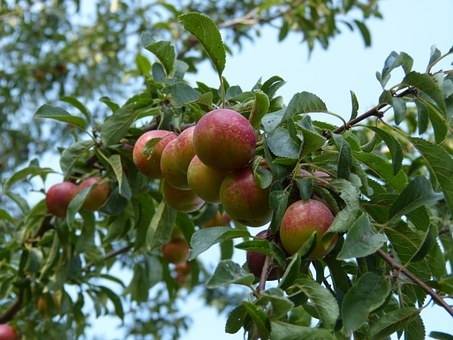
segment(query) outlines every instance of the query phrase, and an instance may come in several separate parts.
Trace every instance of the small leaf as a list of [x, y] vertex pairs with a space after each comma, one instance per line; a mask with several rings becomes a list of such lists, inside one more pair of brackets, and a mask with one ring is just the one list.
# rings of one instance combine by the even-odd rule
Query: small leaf
[[324, 327], [327, 328], [333, 329], [339, 316], [339, 308], [335, 298], [328, 289], [323, 287], [317, 282], [307, 278], [300, 278], [287, 290], [293, 294], [296, 292], [303, 292], [311, 302], [317, 313], [317, 317], [321, 320]]
[[317, 96], [311, 93], [307, 92], [302, 92], [294, 95], [288, 105], [285, 112], [283, 117], [283, 121], [285, 121], [297, 114], [307, 113], [314, 112], [328, 112], [327, 108], [324, 102]]
[[446, 106], [444, 98], [441, 90], [435, 81], [431, 76], [427, 74], [423, 74], [412, 71], [406, 75], [403, 81], [405, 84], [413, 86], [423, 92], [433, 100], [444, 115], [446, 111]]
[[63, 96], [65, 97], [61, 97], [60, 100], [65, 102], [71, 105], [76, 108], [85, 116], [87, 121], [90, 121], [91, 119], [91, 114], [87, 107], [75, 97], [71, 96]]
[[249, 286], [254, 282], [255, 278], [253, 274], [249, 273], [245, 270], [238, 264], [230, 260], [224, 260], [219, 262], [213, 274], [206, 283], [206, 288], [216, 288], [220, 286], [232, 284], [238, 284], [242, 285]]
[[333, 138], [336, 145], [339, 151], [338, 157], [337, 174], [338, 177], [348, 180], [351, 173], [352, 161], [352, 154], [351, 149], [348, 143], [342, 136], [337, 134], [332, 134]]
[[212, 227], [210, 228], [200, 229], [193, 234], [192, 238], [190, 243], [192, 248], [189, 260], [192, 260], [215, 244], [229, 239], [240, 237], [245, 237], [250, 236], [246, 229], [235, 229], [228, 227]]
[[450, 334], [438, 331], [432, 331], [429, 336], [434, 339], [443, 340], [453, 340], [453, 336]]
[[286, 316], [289, 311], [294, 307], [294, 303], [286, 297], [284, 296], [284, 292], [278, 288], [271, 288], [266, 291], [259, 296], [255, 303], [264, 307], [269, 306], [270, 310], [268, 314], [269, 314], [271, 319], [276, 320], [280, 319]]
[[302, 339], [307, 340], [333, 340], [337, 339], [332, 332], [325, 329], [319, 328], [307, 327], [295, 325], [279, 321], [272, 321], [271, 324], [271, 340], [298, 340]]
[[340, 252], [337, 257], [338, 259], [343, 260], [356, 257], [363, 257], [374, 253], [383, 246], [387, 239], [385, 235], [374, 231], [366, 214], [362, 213], [354, 223], [348, 233], [345, 241]]
[[259, 128], [261, 121], [263, 117], [268, 111], [270, 106], [270, 102], [269, 98], [265, 93], [261, 91], [257, 91], [256, 93], [255, 91], [255, 99], [250, 115], [250, 119], [249, 117], [250, 122], [255, 129]]
[[181, 82], [175, 84], [167, 87], [167, 90], [171, 96], [171, 101], [175, 107], [181, 107], [190, 103], [196, 102], [200, 98], [200, 94], [194, 89], [188, 85]]
[[354, 22], [359, 30], [361, 34], [364, 41], [366, 47], [372, 46], [371, 45], [371, 35], [366, 25], [360, 21], [358, 20], [354, 20]]
[[296, 178], [296, 183], [299, 190], [299, 193], [302, 200], [306, 201], [310, 199], [312, 195], [313, 183], [313, 179], [311, 178], [298, 178], [297, 180]]
[[99, 153], [108, 163], [111, 167], [117, 179], [118, 183], [119, 191], [120, 195], [129, 200], [132, 194], [131, 190], [123, 169], [120, 155], [115, 154], [107, 158], [103, 153], [99, 152]]
[[350, 91], [351, 99], [351, 104], [352, 106], [350, 120], [351, 120], [357, 117], [359, 106], [358, 100], [356, 94], [352, 91]]
[[351, 227], [360, 209], [359, 202], [359, 192], [357, 188], [351, 182], [341, 179], [337, 179], [330, 183], [333, 188], [338, 192], [345, 203], [345, 208], [338, 212], [328, 230], [329, 233], [336, 232], [336, 233], [348, 231]]
[[289, 192], [282, 190], [278, 190], [274, 191], [271, 191], [269, 199], [271, 207], [273, 211], [272, 221], [270, 227], [273, 232], [277, 231], [279, 227], [284, 214], [288, 205]]
[[174, 46], [170, 42], [166, 41], [159, 41], [148, 44], [145, 48], [151, 52], [157, 57], [164, 67], [167, 75], [170, 76], [173, 71], [176, 58], [176, 54]]
[[258, 332], [259, 338], [263, 339], [268, 338], [270, 330], [270, 325], [269, 320], [266, 314], [263, 309], [256, 305], [245, 300], [242, 304], [247, 311], [248, 315], [253, 321], [256, 327]]
[[119, 296], [114, 292], [110, 289], [104, 286], [98, 286], [98, 287], [111, 301], [114, 307], [116, 315], [121, 319], [124, 319], [124, 312], [121, 300]]
[[200, 13], [192, 12], [178, 16], [185, 28], [187, 30], [197, 37], [197, 38], [203, 46], [211, 59], [220, 77], [223, 71], [225, 66], [226, 54], [224, 45], [219, 31], [213, 20], [207, 16]]
[[378, 134], [381, 139], [385, 142], [390, 151], [392, 158], [393, 174], [396, 175], [401, 168], [403, 159], [403, 153], [401, 145], [395, 137], [388, 132], [382, 129], [375, 127], [368, 127]]
[[88, 124], [86, 120], [80, 117], [71, 115], [66, 111], [62, 108], [46, 104], [44, 104], [37, 110], [34, 117], [38, 119], [51, 119], [62, 122], [67, 123], [70, 125], [75, 126], [83, 130], [87, 127]]
[[10, 189], [14, 184], [27, 178], [27, 177], [32, 178], [38, 176], [45, 178], [48, 174], [56, 172], [53, 169], [49, 168], [42, 168], [38, 166], [34, 165], [31, 165], [15, 172], [12, 176], [7, 179], [3, 186], [3, 191], [5, 192], [10, 190]]
[[129, 128], [136, 118], [138, 114], [136, 110], [130, 105], [125, 105], [120, 108], [105, 120], [101, 128], [101, 136], [104, 144], [108, 146], [119, 142], [128, 132]]
[[276, 156], [291, 159], [298, 159], [299, 155], [299, 146], [297, 142], [292, 139], [290, 135], [288, 130], [282, 127], [275, 128], [275, 130], [271, 132], [267, 139], [267, 144], [272, 153]]
[[228, 315], [225, 327], [225, 332], [230, 334], [234, 334], [238, 332], [243, 326], [245, 322], [247, 315], [247, 311], [243, 305], [238, 305], [240, 306], [235, 307]]
[[419, 314], [419, 310], [413, 307], [402, 307], [404, 308], [399, 308], [383, 315], [375, 322], [371, 324], [369, 332], [372, 338], [384, 338], [404, 328], [406, 324], [415, 318]]
[[368, 319], [368, 315], [383, 304], [391, 290], [391, 285], [389, 280], [384, 277], [371, 272], [365, 272], [344, 296], [342, 304], [342, 312], [343, 326], [347, 334], [348, 334], [360, 328]]
[[73, 227], [73, 224], [75, 220], [75, 216], [81, 209], [86, 198], [89, 194], [93, 186], [93, 185], [90, 186], [82, 190], [73, 198], [68, 206], [66, 216], [66, 220], [69, 227]]
[[65, 175], [69, 174], [73, 169], [76, 166], [77, 162], [81, 161], [89, 155], [89, 150], [94, 146], [94, 142], [90, 140], [80, 141], [75, 143], [71, 145], [62, 152], [60, 159], [60, 166]]

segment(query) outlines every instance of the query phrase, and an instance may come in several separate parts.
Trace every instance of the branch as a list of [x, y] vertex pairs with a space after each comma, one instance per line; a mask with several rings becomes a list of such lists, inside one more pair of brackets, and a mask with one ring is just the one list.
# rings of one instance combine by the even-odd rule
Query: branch
[[395, 261], [396, 260], [380, 249], [377, 252], [389, 265], [403, 273], [413, 282], [422, 288], [425, 292], [431, 296], [434, 301], [441, 306], [453, 317], [453, 308], [447, 304], [447, 302], [438, 294], [430, 287], [424, 282], [402, 265]]
[[[332, 132], [335, 133], [341, 133], [351, 128], [355, 125], [370, 117], [374, 116], [380, 118], [382, 118], [384, 114], [381, 110], [391, 104], [383, 102], [377, 105], [353, 119], [349, 120], [345, 125], [339, 127]], [[398, 98], [417, 93], [416, 88], [412, 87], [408, 87], [403, 91], [397, 94], [394, 94], [393, 97], [398, 97]]]
[[257, 288], [257, 291], [258, 293], [264, 290], [265, 289], [266, 281], [268, 277], [270, 264], [271, 264], [271, 257], [267, 255], [264, 262], [261, 273], [259, 284]]
[[87, 263], [82, 269], [82, 271], [86, 271], [87, 270], [93, 265], [97, 263], [103, 262], [115, 257], [121, 254], [123, 254], [129, 251], [133, 246], [131, 244], [115, 250], [114, 250], [106, 254], [105, 256], [98, 260], [93, 262]]
[[0, 315], [0, 324], [3, 324], [8, 322], [12, 320], [22, 307], [23, 302], [24, 288], [25, 287], [21, 287], [17, 295], [17, 297], [15, 301], [4, 313]]

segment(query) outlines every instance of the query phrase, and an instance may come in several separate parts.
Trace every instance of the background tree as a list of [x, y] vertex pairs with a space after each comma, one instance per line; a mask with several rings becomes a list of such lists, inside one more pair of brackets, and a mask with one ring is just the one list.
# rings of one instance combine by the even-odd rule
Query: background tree
[[[201, 41], [221, 79], [219, 88], [208, 87], [200, 80], [195, 87], [183, 81], [184, 64], [177, 61], [171, 43], [156, 40], [146, 45], [159, 59], [153, 63], [140, 58], [141, 71], [147, 87], [120, 106], [108, 101], [113, 112], [105, 119], [95, 117], [77, 101], [71, 115], [57, 106], [43, 105], [36, 111], [36, 118], [51, 118], [69, 124], [69, 130], [87, 131], [63, 151], [60, 164], [66, 179], [77, 185], [96, 174], [108, 179], [111, 195], [99, 212], [92, 213], [85, 206], [98, 186], [89, 186], [74, 196], [62, 218], [50, 216], [44, 200], [30, 209], [12, 185], [35, 176], [46, 176], [51, 170], [33, 163], [4, 182], [3, 193], [22, 210], [2, 211], [2, 283], [5, 299], [1, 322], [13, 319], [20, 332], [31, 337], [46, 333], [62, 338], [70, 328], [76, 335], [82, 333], [87, 324], [81, 308], [92, 299], [97, 313], [129, 314], [122, 309], [131, 307], [131, 314], [144, 316], [131, 323], [131, 334], [172, 334], [177, 338], [185, 324], [175, 308], [178, 300], [190, 293], [200, 293], [208, 302], [231, 310], [225, 331], [234, 333], [243, 327], [250, 338], [349, 337], [384, 337], [400, 329], [410, 339], [424, 338], [424, 327], [418, 313], [433, 301], [452, 314], [448, 301], [451, 272], [451, 187], [448, 179], [452, 171], [450, 123], [452, 98], [451, 71], [439, 68], [438, 64], [450, 54], [434, 50], [426, 72], [412, 71], [412, 58], [404, 53], [391, 53], [378, 77], [384, 89], [377, 106], [359, 115], [357, 98], [352, 94], [352, 117], [338, 127], [311, 119], [307, 113], [318, 112], [332, 114], [320, 98], [308, 92], [297, 93], [285, 107], [276, 93], [283, 82], [279, 76], [258, 83], [248, 92], [220, 77], [225, 66], [225, 52], [214, 24], [205, 16], [190, 14], [180, 17], [184, 27]], [[272, 217], [267, 237], [253, 238], [254, 232], [237, 221], [247, 217], [228, 207], [223, 188], [220, 194], [222, 205], [209, 204], [190, 214], [174, 211], [168, 195], [163, 200], [159, 180], [148, 179], [138, 171], [133, 161], [131, 149], [140, 135], [158, 128], [177, 132], [186, 131], [208, 111], [222, 106], [234, 109], [249, 119], [259, 136], [248, 183], [268, 193]], [[289, 204], [310, 199], [322, 202], [335, 216], [324, 238], [325, 229], [307, 235], [295, 253], [285, 245], [283, 227]], [[261, 255], [263, 262], [258, 276], [231, 261], [234, 237], [244, 239], [235, 248]], [[185, 239], [191, 246], [190, 262], [185, 266], [171, 263], [161, 246], [169, 243], [184, 244]], [[196, 258], [199, 254], [218, 242], [221, 246], [223, 259], [213, 273], [208, 272]], [[117, 260], [134, 271], [133, 279], [119, 296], [115, 291], [124, 284], [108, 270]], [[236, 220], [228, 226], [200, 228], [223, 207]], [[313, 249], [336, 237], [335, 248], [324, 257], [314, 255]], [[221, 287], [242, 284], [250, 289], [250, 295], [235, 297]], [[402, 80], [387, 86], [392, 71], [398, 67], [405, 71]], [[274, 265], [282, 269], [279, 283], [267, 283]], [[154, 154], [160, 139], [145, 144], [144, 152]], [[105, 282], [110, 280], [119, 284], [113, 292]], [[312, 318], [320, 321], [317, 327], [309, 327]], [[224, 220], [214, 224], [231, 223]]]

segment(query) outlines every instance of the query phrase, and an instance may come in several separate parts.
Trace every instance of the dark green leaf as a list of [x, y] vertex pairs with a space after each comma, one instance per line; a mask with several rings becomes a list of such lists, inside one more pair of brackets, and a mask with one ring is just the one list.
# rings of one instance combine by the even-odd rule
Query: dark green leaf
[[341, 179], [337, 179], [330, 183], [333, 188], [338, 192], [345, 203], [346, 207], [336, 214], [334, 220], [329, 228], [328, 233], [336, 233], [348, 231], [351, 227], [360, 209], [359, 202], [359, 192], [357, 188], [351, 182]]
[[27, 167], [26, 167], [14, 173], [12, 176], [8, 178], [4, 184], [3, 188], [4, 192], [9, 191], [10, 188], [16, 183], [25, 179], [29, 177], [31, 178], [36, 176], [40, 176], [44, 177], [48, 174], [53, 173], [55, 172], [50, 168], [42, 168], [38, 166], [32, 165]]
[[437, 331], [433, 331], [430, 333], [430, 337], [434, 339], [445, 340], [453, 340], [453, 336], [449, 334], [443, 332]]
[[188, 85], [180, 82], [175, 84], [168, 87], [167, 89], [171, 96], [171, 101], [175, 107], [181, 107], [187, 104], [195, 102], [199, 99], [200, 95], [197, 91]]
[[174, 46], [170, 42], [166, 41], [158, 41], [149, 44], [145, 47], [148, 51], [152, 52], [157, 57], [164, 67], [167, 75], [171, 75], [172, 71], [173, 71], [176, 58], [176, 54]]
[[371, 35], [366, 25], [362, 22], [358, 20], [354, 20], [354, 22], [359, 30], [361, 34], [365, 44], [367, 47], [371, 46]]
[[419, 310], [413, 307], [402, 307], [404, 308], [399, 308], [383, 315], [375, 322], [371, 324], [369, 332], [372, 338], [384, 338], [404, 328], [406, 324], [412, 320], [419, 314]]
[[231, 334], [237, 333], [244, 324], [247, 316], [247, 311], [243, 305], [240, 305], [236, 307], [229, 313], [226, 323], [225, 328], [225, 332]]
[[124, 312], [121, 300], [119, 296], [109, 288], [103, 286], [99, 286], [99, 288], [111, 301], [114, 307], [116, 315], [121, 319], [124, 319]]
[[75, 126], [83, 130], [87, 127], [88, 124], [86, 120], [80, 117], [71, 115], [66, 111], [62, 108], [46, 104], [44, 104], [37, 110], [35, 114], [35, 118], [42, 119], [51, 119], [62, 122], [67, 123], [73, 126]]
[[270, 325], [269, 320], [266, 314], [263, 309], [256, 305], [245, 300], [242, 304], [247, 311], [248, 314], [253, 321], [258, 331], [258, 335], [262, 338], [267, 338], [269, 334], [270, 330]]
[[360, 277], [345, 295], [342, 304], [342, 312], [343, 326], [347, 334], [348, 334], [360, 328], [362, 324], [368, 320], [368, 315], [384, 303], [391, 290], [391, 285], [389, 280], [384, 277], [371, 272], [367, 272]]
[[176, 219], [176, 214], [175, 210], [166, 205], [164, 201], [161, 201], [158, 206], [152, 218], [149, 226], [147, 232], [146, 237], [148, 249], [153, 249], [162, 245], [170, 241], [172, 233]]
[[84, 141], [80, 141], [75, 143], [71, 145], [62, 152], [60, 159], [60, 166], [62, 170], [65, 174], [69, 174], [73, 169], [77, 162], [85, 158], [89, 153], [90, 148], [94, 146], [94, 142], [90, 140], [86, 140]]
[[138, 113], [131, 105], [125, 105], [120, 108], [105, 120], [101, 128], [101, 135], [103, 142], [107, 145], [118, 143], [126, 134], [130, 126], [136, 118]]
[[76, 108], [85, 116], [87, 121], [90, 121], [91, 119], [91, 114], [87, 107], [75, 97], [71, 96], [63, 96], [65, 97], [61, 97], [60, 100], [65, 102], [71, 105]]
[[282, 127], [278, 127], [273, 131], [270, 134], [267, 139], [267, 144], [272, 153], [276, 156], [285, 158], [294, 159], [298, 159], [299, 155], [299, 146], [297, 142], [291, 138], [288, 130]]
[[416, 87], [418, 89], [423, 92], [433, 100], [444, 115], [446, 111], [446, 104], [441, 90], [435, 81], [431, 76], [427, 74], [423, 74], [412, 71], [406, 75], [403, 81], [405, 84]]
[[271, 288], [262, 293], [257, 300], [255, 304], [265, 307], [270, 305], [270, 309], [269, 313], [271, 320], [277, 320], [283, 317], [294, 307], [294, 303], [286, 297], [281, 289], [277, 288]]
[[307, 327], [299, 326], [279, 321], [272, 321], [271, 324], [271, 340], [298, 340], [302, 339], [307, 340], [335, 340], [336, 338], [332, 332], [325, 329], [319, 328]]
[[393, 175], [396, 175], [401, 168], [403, 159], [403, 153], [401, 145], [398, 141], [393, 135], [386, 131], [382, 129], [375, 127], [369, 127], [378, 134], [380, 138], [384, 141], [389, 149], [392, 156]]
[[337, 172], [337, 176], [344, 179], [348, 180], [351, 172], [352, 162], [352, 156], [351, 149], [348, 143], [341, 135], [333, 134], [333, 138], [337, 147], [339, 151], [338, 157]]
[[314, 112], [328, 112], [327, 108], [324, 102], [317, 96], [311, 93], [305, 91], [296, 94], [293, 96], [287, 107], [283, 117], [283, 121], [285, 121], [297, 114], [307, 113]]
[[350, 120], [351, 120], [357, 117], [359, 106], [358, 100], [356, 94], [352, 91], [350, 91], [351, 99], [351, 104], [352, 106]]

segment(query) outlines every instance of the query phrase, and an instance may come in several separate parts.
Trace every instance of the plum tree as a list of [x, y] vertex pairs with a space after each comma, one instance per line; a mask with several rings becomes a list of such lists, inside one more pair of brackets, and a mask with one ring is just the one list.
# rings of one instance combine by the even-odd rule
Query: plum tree
[[248, 120], [239, 113], [233, 110], [227, 109], [216, 109], [204, 115], [198, 122], [195, 128], [194, 135], [194, 142], [195, 150], [197, 155], [203, 163], [214, 168], [227, 170], [238, 169], [247, 165], [252, 159], [255, 153], [256, 143], [256, 135], [252, 126]]
[[161, 178], [162, 176], [160, 165], [161, 157], [163, 150], [168, 143], [178, 137], [174, 132], [165, 130], [151, 130], [141, 135], [137, 140], [134, 146], [133, 153], [133, 161], [137, 168], [144, 174], [150, 178]]
[[94, 176], [96, 177], [90, 177], [84, 180], [79, 184], [78, 189], [79, 191], [92, 186], [90, 191], [83, 204], [83, 209], [90, 211], [94, 211], [98, 210], [103, 207], [107, 200], [109, 196], [110, 192], [110, 185], [108, 180], [100, 177]]
[[[266, 257], [264, 254], [257, 252], [251, 251], [247, 251], [246, 260], [247, 266], [250, 272], [254, 274], [256, 278], [260, 279], [265, 261]], [[271, 281], [280, 279], [283, 274], [283, 269], [279, 267], [272, 261], [268, 269], [267, 280]], [[269, 234], [267, 230], [264, 230], [255, 235], [255, 238], [260, 239], [266, 239]]]
[[227, 214], [234, 220], [249, 226], [257, 227], [266, 224], [270, 220], [272, 212], [269, 205], [268, 198], [269, 190], [260, 188], [254, 177], [253, 173], [250, 168], [244, 168], [233, 173], [227, 176], [222, 183], [220, 191], [220, 199]]
[[7, 324], [0, 324], [0, 340], [18, 340], [18, 336], [15, 329], [11, 326]]
[[199, 209], [203, 206], [205, 202], [193, 191], [189, 189], [179, 189], [172, 186], [167, 181], [163, 181], [162, 185], [163, 189], [163, 195], [165, 200], [168, 205], [175, 209], [179, 211], [188, 213], [193, 212]]
[[65, 181], [54, 185], [49, 188], [46, 194], [46, 203], [48, 212], [58, 217], [66, 217], [67, 208], [72, 199], [77, 195], [78, 191], [78, 186], [70, 181]]
[[189, 246], [184, 238], [180, 237], [173, 237], [172, 240], [162, 246], [162, 250], [163, 258], [167, 260], [168, 262], [176, 264], [183, 263], [187, 260], [189, 253]]
[[213, 168], [206, 165], [195, 155], [188, 167], [187, 178], [189, 187], [199, 196], [204, 200], [212, 203], [219, 202], [220, 198], [220, 187], [224, 178], [225, 178], [226, 174], [224, 171], [218, 170]]
[[188, 189], [187, 172], [190, 163], [195, 154], [193, 142], [194, 127], [190, 127], [185, 130], [176, 138], [170, 141], [163, 150], [161, 157], [161, 171], [163, 176], [167, 182], [176, 188], [183, 189]]
[[297, 201], [290, 205], [285, 212], [280, 227], [280, 240], [285, 250], [290, 254], [294, 254], [309, 238], [313, 232], [316, 232], [316, 243], [315, 248], [310, 252], [310, 257], [315, 258], [321, 258], [327, 254], [332, 248], [336, 241], [338, 235], [334, 235], [326, 240], [323, 239], [323, 236], [330, 226], [334, 218], [332, 213], [325, 203], [317, 200], [311, 199], [307, 201]]

